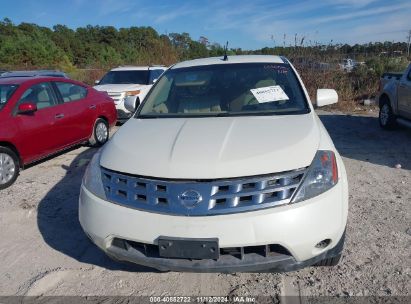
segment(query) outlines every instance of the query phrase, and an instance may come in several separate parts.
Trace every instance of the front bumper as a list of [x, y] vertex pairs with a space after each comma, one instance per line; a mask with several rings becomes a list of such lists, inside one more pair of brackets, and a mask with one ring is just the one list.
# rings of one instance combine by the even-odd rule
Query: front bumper
[[290, 255], [282, 254], [276, 254], [272, 256], [264, 256], [256, 254], [251, 254], [245, 255], [241, 258], [239, 257], [226, 255], [222, 256], [217, 260], [209, 259], [196, 260], [188, 259], [177, 259], [163, 258], [156, 255], [149, 256], [143, 252], [145, 250], [140, 250], [126, 241], [119, 244], [114, 242], [106, 249], [106, 253], [115, 260], [133, 263], [155, 268], [162, 271], [205, 272], [219, 272], [223, 273], [244, 272], [285, 272], [298, 270], [308, 266], [314, 265], [324, 259], [336, 257], [342, 253], [345, 239], [345, 232], [341, 237], [336, 246], [310, 259], [303, 261], [298, 261]]
[[117, 109], [117, 120], [120, 121], [125, 121], [129, 119], [132, 115], [132, 113], [131, 112], [127, 112], [121, 109]]
[[[341, 251], [343, 235], [345, 230], [348, 211], [348, 189], [344, 168], [340, 166], [343, 172], [342, 177], [337, 185], [328, 191], [314, 198], [298, 203], [256, 211], [214, 216], [176, 216], [140, 211], [108, 202], [97, 197], [82, 186], [79, 203], [79, 219], [84, 230], [93, 242], [109, 255], [119, 260], [132, 262], [164, 270], [207, 272], [260, 271], [269, 270], [288, 271], [311, 265], [325, 258], [337, 256]], [[162, 236], [181, 238], [218, 238], [220, 248], [246, 247], [273, 244], [283, 247], [290, 254], [261, 257], [251, 255], [242, 259], [228, 258], [213, 260], [168, 259], [153, 255], [147, 255], [131, 246], [115, 246], [113, 240], [119, 239], [129, 242], [144, 244], [158, 245], [158, 238]], [[329, 245], [321, 249], [314, 246], [319, 242], [326, 239], [330, 240]]]
[[132, 113], [126, 109], [124, 104], [125, 100], [124, 98], [117, 103], [115, 105], [117, 112], [117, 120], [120, 121], [125, 121], [129, 119], [132, 115], [134, 113]]

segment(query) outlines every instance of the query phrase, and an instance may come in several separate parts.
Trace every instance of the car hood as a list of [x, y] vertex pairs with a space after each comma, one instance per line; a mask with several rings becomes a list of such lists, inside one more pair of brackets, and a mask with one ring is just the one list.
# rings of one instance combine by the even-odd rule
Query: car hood
[[97, 85], [93, 87], [95, 89], [99, 91], [114, 92], [121, 92], [135, 90], [144, 88], [148, 86], [149, 85], [139, 84], [107, 84], [103, 85]]
[[198, 179], [214, 179], [256, 175], [281, 172], [309, 166], [318, 148], [320, 137], [318, 122], [311, 113], [310, 114], [298, 115], [240, 117], [188, 118], [131, 119], [119, 129], [103, 150], [100, 164], [105, 168], [121, 172], [145, 176], [165, 178]]

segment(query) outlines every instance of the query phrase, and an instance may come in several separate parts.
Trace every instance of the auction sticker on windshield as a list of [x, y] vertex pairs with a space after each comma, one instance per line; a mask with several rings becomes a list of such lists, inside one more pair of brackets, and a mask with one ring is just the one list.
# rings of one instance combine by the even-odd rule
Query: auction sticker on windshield
[[288, 96], [286, 94], [283, 90], [280, 85], [276, 85], [274, 86], [264, 87], [253, 89], [250, 90], [259, 103], [263, 103], [281, 100], [289, 100]]

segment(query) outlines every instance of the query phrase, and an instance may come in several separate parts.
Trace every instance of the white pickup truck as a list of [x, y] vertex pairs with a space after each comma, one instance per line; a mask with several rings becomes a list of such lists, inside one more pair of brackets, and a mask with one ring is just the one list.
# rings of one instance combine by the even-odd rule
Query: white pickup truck
[[406, 126], [411, 127], [411, 63], [403, 74], [394, 73], [387, 73], [383, 75], [380, 81], [379, 106], [380, 110], [379, 115], [379, 122], [382, 128], [387, 129], [392, 129], [398, 123]]

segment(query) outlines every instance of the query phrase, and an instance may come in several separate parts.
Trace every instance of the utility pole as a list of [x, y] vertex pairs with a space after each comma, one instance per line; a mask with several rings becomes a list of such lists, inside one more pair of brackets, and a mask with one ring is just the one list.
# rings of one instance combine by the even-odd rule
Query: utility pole
[[411, 30], [409, 30], [408, 34], [407, 51], [407, 57], [411, 56], [410, 55], [410, 51], [411, 39]]

